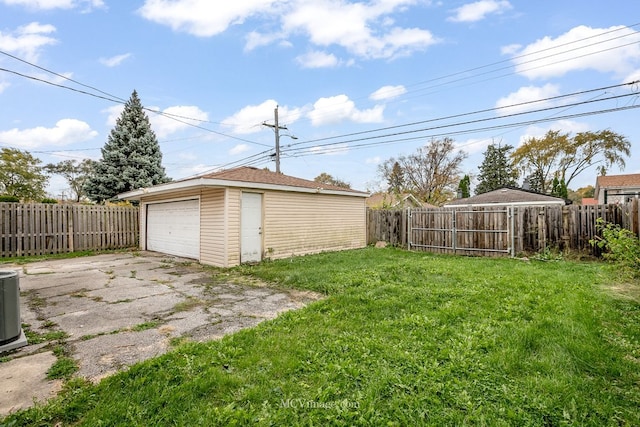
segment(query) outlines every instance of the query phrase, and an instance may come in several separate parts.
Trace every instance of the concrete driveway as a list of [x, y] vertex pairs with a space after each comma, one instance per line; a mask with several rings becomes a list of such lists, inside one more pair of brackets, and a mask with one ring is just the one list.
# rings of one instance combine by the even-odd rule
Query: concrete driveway
[[17, 265], [0, 265], [0, 270], [20, 271], [21, 313], [23, 323], [44, 342], [0, 355], [0, 416], [56, 395], [61, 386], [62, 380], [46, 380], [46, 373], [61, 355], [61, 350], [77, 362], [79, 369], [76, 374], [95, 382], [135, 363], [167, 352], [175, 342], [184, 339], [199, 341], [212, 340], [275, 317], [281, 312], [302, 307], [321, 296], [308, 292], [276, 290], [257, 283], [240, 285], [228, 282], [223, 271], [208, 269], [193, 261], [150, 252], [109, 254], [71, 259], [46, 261]]

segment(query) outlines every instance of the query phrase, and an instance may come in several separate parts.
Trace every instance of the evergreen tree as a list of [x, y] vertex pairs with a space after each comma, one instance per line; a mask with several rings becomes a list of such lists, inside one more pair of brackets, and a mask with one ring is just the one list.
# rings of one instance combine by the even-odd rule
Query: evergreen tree
[[387, 180], [388, 187], [388, 191], [394, 194], [399, 194], [403, 193], [405, 189], [404, 174], [400, 165], [396, 160], [392, 166], [389, 174]]
[[470, 197], [471, 194], [470, 189], [470, 179], [469, 175], [465, 175], [461, 180], [458, 186], [458, 197], [461, 198], [466, 198]]
[[552, 184], [552, 188], [551, 195], [557, 197], [568, 198], [568, 189], [565, 182], [564, 183], [564, 179], [559, 180], [557, 176], [553, 178]]
[[509, 151], [513, 149], [509, 144], [505, 146], [490, 144], [484, 154], [484, 159], [482, 163], [479, 167], [480, 171], [478, 178], [479, 182], [476, 188], [476, 194], [480, 194], [495, 190], [504, 187], [516, 187], [519, 174], [518, 171], [509, 159]]
[[134, 90], [115, 126], [111, 131], [107, 141], [102, 151], [102, 159], [95, 164], [92, 174], [85, 184], [85, 190], [90, 199], [100, 202], [114, 198], [117, 194], [170, 181], [162, 165], [162, 154], [155, 134], [152, 130], [147, 116], [135, 90]]

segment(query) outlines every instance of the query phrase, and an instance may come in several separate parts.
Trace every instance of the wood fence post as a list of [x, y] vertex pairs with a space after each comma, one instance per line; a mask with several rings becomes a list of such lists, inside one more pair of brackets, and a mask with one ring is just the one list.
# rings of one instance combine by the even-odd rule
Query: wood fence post
[[68, 225], [68, 252], [74, 252], [74, 223], [73, 219], [74, 215], [74, 206], [70, 206], [64, 211], [65, 215]]
[[569, 206], [565, 205], [566, 206], [562, 206], [562, 233], [561, 237], [562, 241], [562, 248], [560, 249], [567, 250], [570, 248], [570, 227]]
[[630, 229], [636, 236], [640, 237], [640, 228], [639, 205], [639, 201], [638, 197], [632, 198], [631, 207], [631, 213], [630, 211], [631, 220]]

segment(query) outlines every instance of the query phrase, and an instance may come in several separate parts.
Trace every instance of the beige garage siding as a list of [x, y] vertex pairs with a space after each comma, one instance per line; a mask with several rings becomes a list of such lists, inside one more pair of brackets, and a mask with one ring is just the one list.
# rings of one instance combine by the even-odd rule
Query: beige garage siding
[[353, 249], [366, 246], [366, 215], [364, 198], [333, 195], [310, 194], [270, 191], [264, 194], [264, 251], [266, 257], [274, 259], [333, 250]]
[[226, 223], [225, 196], [226, 190], [221, 188], [201, 190], [200, 203], [200, 263], [211, 265], [222, 267], [226, 267]]
[[242, 192], [241, 189], [235, 188], [229, 188], [227, 191], [227, 211], [228, 215], [227, 224], [227, 262], [228, 262], [227, 266], [234, 266], [240, 264], [240, 224], [241, 196]]

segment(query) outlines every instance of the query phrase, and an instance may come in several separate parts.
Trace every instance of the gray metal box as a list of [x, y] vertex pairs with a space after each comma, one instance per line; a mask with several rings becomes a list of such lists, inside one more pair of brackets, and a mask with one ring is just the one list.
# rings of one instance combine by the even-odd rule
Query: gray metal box
[[14, 271], [0, 271], [0, 346], [7, 344], [19, 339], [21, 335], [20, 301], [19, 280], [18, 273]]

